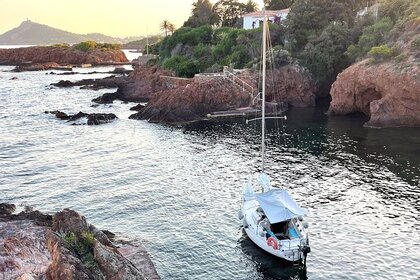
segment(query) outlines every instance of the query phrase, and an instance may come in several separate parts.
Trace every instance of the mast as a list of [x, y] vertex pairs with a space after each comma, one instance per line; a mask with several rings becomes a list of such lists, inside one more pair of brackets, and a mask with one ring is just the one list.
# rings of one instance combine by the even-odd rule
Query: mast
[[265, 163], [265, 105], [266, 83], [266, 59], [267, 37], [267, 19], [265, 13], [265, 8], [263, 8], [263, 43], [263, 59], [262, 80], [262, 106], [261, 104], [262, 110], [262, 162], [262, 173], [264, 173]]

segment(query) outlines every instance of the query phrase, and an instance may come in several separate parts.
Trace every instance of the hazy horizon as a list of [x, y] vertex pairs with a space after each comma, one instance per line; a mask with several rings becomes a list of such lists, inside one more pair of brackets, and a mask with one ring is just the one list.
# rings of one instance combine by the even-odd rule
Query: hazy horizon
[[[119, 37], [142, 36], [149, 34], [155, 34], [161, 32], [159, 26], [163, 20], [167, 20], [172, 23], [178, 28], [187, 20], [191, 13], [192, 5], [197, 0], [156, 0], [152, 1], [138, 0], [121, 0], [117, 2], [108, 0], [75, 0], [71, 1], [55, 0], [44, 0], [40, 1], [26, 0], [0, 0], [0, 35], [18, 26], [24, 21], [28, 19], [35, 22], [74, 33], [84, 34], [91, 33], [102, 33], [110, 36]], [[256, 1], [256, 3], [262, 3], [262, 0]], [[217, 0], [210, 0], [214, 3]]]

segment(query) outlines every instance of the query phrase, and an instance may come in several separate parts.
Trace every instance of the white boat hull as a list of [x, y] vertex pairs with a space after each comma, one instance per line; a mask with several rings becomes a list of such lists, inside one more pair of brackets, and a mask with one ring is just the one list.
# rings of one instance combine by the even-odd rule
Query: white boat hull
[[304, 258], [303, 253], [298, 249], [300, 248], [290, 249], [286, 248], [286, 249], [282, 248], [278, 249], [277, 250], [272, 247], [267, 245], [265, 238], [264, 239], [259, 236], [248, 227], [244, 229], [249, 238], [259, 247], [265, 251], [275, 256], [286, 260], [292, 262], [296, 262], [303, 259]]
[[248, 237], [259, 247], [265, 251], [275, 256], [291, 262], [299, 262], [305, 258], [304, 249], [305, 245], [309, 249], [306, 232], [305, 230], [304, 232], [303, 225], [300, 231], [301, 237], [289, 240], [282, 240], [278, 241], [278, 247], [277, 249], [267, 244], [267, 240], [264, 233], [263, 237], [259, 234], [261, 230], [255, 222], [253, 215], [255, 215], [257, 209], [259, 205], [257, 201], [253, 200], [249, 201], [243, 202], [241, 211], [243, 216], [242, 219], [245, 231]]

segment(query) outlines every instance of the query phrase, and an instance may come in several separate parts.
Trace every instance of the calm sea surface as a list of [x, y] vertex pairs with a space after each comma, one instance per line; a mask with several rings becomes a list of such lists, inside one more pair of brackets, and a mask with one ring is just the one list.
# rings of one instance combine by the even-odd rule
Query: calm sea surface
[[[243, 123], [197, 124], [182, 129], [128, 119], [131, 105], [118, 102], [93, 108], [91, 99], [111, 90], [92, 91], [75, 88], [59, 89], [48, 85], [61, 79], [101, 78], [102, 74], [66, 76], [47, 75], [43, 72], [22, 73], [0, 72], [0, 202], [12, 202], [51, 212], [67, 207], [77, 209], [99, 228], [111, 230], [131, 239], [140, 240], [148, 250], [162, 279], [418, 279], [420, 275], [420, 189], [420, 129], [386, 129], [378, 130], [363, 128], [361, 119], [349, 117], [328, 118], [321, 109], [293, 109], [289, 111], [285, 130], [278, 134], [271, 124], [268, 152], [268, 171], [275, 185], [288, 188], [293, 197], [308, 211], [312, 252], [308, 257], [307, 269], [289, 267], [255, 247], [245, 235], [237, 218], [242, 187], [250, 174], [257, 174], [259, 167], [259, 133], [256, 128]], [[113, 123], [99, 126], [73, 126], [42, 112], [46, 110], [60, 110], [71, 113], [80, 111], [114, 113], [120, 118]], [[0, 71], [7, 71], [13, 68], [1, 66]]]

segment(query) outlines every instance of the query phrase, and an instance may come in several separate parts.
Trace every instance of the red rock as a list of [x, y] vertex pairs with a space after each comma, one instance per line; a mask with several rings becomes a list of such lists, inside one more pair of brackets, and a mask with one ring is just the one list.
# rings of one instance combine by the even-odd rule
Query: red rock
[[398, 42], [402, 45], [400, 50], [403, 55], [407, 57], [403, 62], [398, 62], [392, 59], [384, 62], [376, 63], [371, 63], [367, 60], [362, 61], [351, 66], [338, 75], [336, 82], [333, 85], [330, 93], [332, 97], [329, 111], [334, 114], [347, 114], [356, 112], [360, 112], [370, 117], [370, 120], [364, 125], [372, 127], [381, 127], [420, 126], [420, 70], [418, 61], [419, 55], [419, 50], [412, 48], [414, 35], [420, 31], [420, 22], [413, 22], [401, 36]]
[[[208, 76], [198, 76], [192, 79], [186, 79], [171, 77], [165, 77], [159, 76], [159, 87], [153, 87], [148, 89], [152, 92], [162, 87], [162, 90], [151, 94], [149, 93], [150, 100], [147, 105], [136, 114], [133, 115], [129, 118], [136, 119], [146, 119], [152, 122], [160, 122], [171, 123], [188, 122], [198, 120], [205, 118], [207, 114], [216, 111], [221, 111], [250, 106], [251, 98], [250, 92], [243, 90], [243, 87], [221, 76], [216, 77]], [[276, 85], [268, 84], [267, 101], [272, 101], [283, 102], [293, 106], [306, 107], [315, 105], [315, 94], [316, 88], [314, 83], [308, 74], [304, 71], [293, 66], [286, 66], [274, 72]], [[258, 72], [246, 71], [237, 76], [255, 89], [254, 97], [257, 93]], [[140, 82], [143, 78], [135, 76]], [[134, 71], [133, 76], [140, 72]], [[276, 89], [275, 93], [272, 89]]]
[[39, 226], [30, 220], [10, 220], [8, 221], [0, 222], [0, 279], [15, 279], [26, 273], [30, 274], [37, 278], [44, 276], [50, 261], [50, 256], [45, 241], [47, 228], [44, 226]]
[[[120, 50], [109, 50], [103, 51], [98, 49], [85, 52], [72, 48], [66, 48], [51, 46], [34, 46], [36, 47], [31, 47], [11, 49], [0, 49], [0, 64], [7, 65], [36, 64], [55, 63], [61, 65], [78, 65], [82, 64], [103, 65], [110, 65], [124, 63], [128, 62], [128, 61], [124, 53]], [[58, 65], [54, 65], [55, 68]]]
[[84, 266], [81, 261], [77, 258], [64, 246], [63, 242], [53, 231], [49, 230], [47, 235], [47, 239], [48, 249], [51, 255], [52, 262], [48, 267], [46, 274], [48, 280], [56, 280], [60, 279], [65, 280], [86, 280], [95, 279], [90, 271], [86, 268]]
[[136, 279], [140, 280], [144, 279], [148, 279], [145, 275], [121, 254], [116, 248], [110, 247], [104, 245], [99, 242], [95, 241], [94, 244], [94, 259], [101, 269], [106, 279], [113, 280], [132, 279]]

